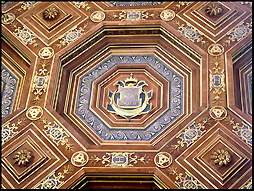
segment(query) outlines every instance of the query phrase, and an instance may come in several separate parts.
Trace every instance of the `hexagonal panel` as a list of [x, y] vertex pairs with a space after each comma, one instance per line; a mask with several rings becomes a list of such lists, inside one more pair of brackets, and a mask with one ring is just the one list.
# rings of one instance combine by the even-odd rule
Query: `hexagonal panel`
[[[159, 132], [166, 128], [182, 114], [183, 110], [183, 78], [168, 66], [153, 55], [118, 55], [110, 57], [80, 77], [76, 103], [75, 114], [84, 121], [86, 125], [94, 131], [104, 140], [143, 140], [148, 141], [155, 137]], [[135, 77], [148, 83], [148, 87], [143, 88], [147, 91], [153, 90], [154, 95], [151, 100], [152, 106], [151, 113], [144, 114], [129, 121], [115, 114], [109, 113], [106, 109], [106, 105], [109, 101], [108, 92], [117, 89], [113, 86], [117, 81], [122, 80], [129, 76], [132, 71]]]

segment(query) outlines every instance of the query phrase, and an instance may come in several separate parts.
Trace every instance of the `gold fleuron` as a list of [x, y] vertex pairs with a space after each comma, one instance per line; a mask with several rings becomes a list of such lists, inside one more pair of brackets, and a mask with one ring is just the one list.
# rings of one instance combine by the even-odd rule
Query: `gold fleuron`
[[50, 20], [54, 19], [58, 16], [59, 12], [56, 8], [50, 8], [52, 7], [48, 8], [45, 10], [44, 9], [43, 15], [44, 19], [49, 20]]
[[214, 164], [219, 164], [219, 166], [227, 165], [231, 160], [231, 156], [230, 156], [229, 152], [222, 149], [220, 150], [214, 151], [211, 155], [211, 160], [212, 160], [216, 163]]
[[32, 156], [29, 154], [32, 152], [30, 152], [25, 149], [17, 152], [17, 154], [12, 158], [15, 159], [15, 163], [18, 163], [18, 165], [24, 165], [29, 162], [29, 160]]
[[221, 8], [219, 4], [211, 4], [207, 6], [206, 10], [207, 14], [214, 15], [216, 15], [222, 12], [223, 9]]

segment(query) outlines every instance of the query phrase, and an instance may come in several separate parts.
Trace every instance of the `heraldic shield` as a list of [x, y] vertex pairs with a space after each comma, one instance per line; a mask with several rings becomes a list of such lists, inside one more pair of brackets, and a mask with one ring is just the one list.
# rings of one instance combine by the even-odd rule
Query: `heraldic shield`
[[131, 73], [129, 78], [128, 78], [124, 81], [126, 82], [120, 81], [113, 85], [118, 85], [118, 89], [114, 92], [109, 91], [110, 104], [107, 104], [107, 111], [114, 113], [125, 118], [129, 120], [132, 118], [142, 114], [147, 113], [151, 110], [152, 104], [148, 102], [152, 97], [152, 90], [148, 92], [144, 91], [142, 87], [146, 85], [147, 86], [148, 86], [146, 82], [144, 81], [140, 81], [138, 82], [137, 78], [133, 78], [133, 74]]

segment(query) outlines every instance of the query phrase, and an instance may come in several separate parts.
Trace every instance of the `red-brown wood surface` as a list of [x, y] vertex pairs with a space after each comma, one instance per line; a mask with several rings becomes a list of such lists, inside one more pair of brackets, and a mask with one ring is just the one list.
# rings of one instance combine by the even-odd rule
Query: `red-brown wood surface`
[[[1, 172], [2, 188], [41, 188], [130, 189], [200, 188], [213, 189], [252, 188], [252, 18], [252, 2], [141, 2], [33, 2], [14, 2], [2, 1], [2, 56], [2, 161]], [[144, 83], [141, 87], [143, 94], [148, 96], [147, 101], [140, 102], [139, 108], [150, 104], [151, 108], [135, 115], [135, 108], [130, 119], [120, 108], [119, 104], [113, 112], [109, 107], [112, 103], [111, 96], [122, 95], [120, 86], [128, 88], [138, 87], [138, 82]], [[127, 79], [132, 75], [137, 80], [136, 85], [127, 87]], [[132, 101], [135, 95], [130, 94]], [[125, 84], [116, 85], [120, 81]]]

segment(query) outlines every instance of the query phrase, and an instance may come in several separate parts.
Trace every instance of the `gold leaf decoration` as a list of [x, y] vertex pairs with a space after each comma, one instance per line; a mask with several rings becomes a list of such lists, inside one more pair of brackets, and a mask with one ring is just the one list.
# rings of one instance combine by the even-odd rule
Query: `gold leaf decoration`
[[29, 160], [32, 156], [30, 154], [31, 152], [26, 150], [27, 149], [21, 150], [17, 152], [17, 154], [12, 158], [15, 159], [15, 163], [18, 163], [18, 165], [24, 165], [29, 162]]
[[212, 15], [216, 15], [222, 12], [223, 10], [220, 6], [219, 4], [211, 4], [207, 6], [206, 11], [208, 15], [209, 13], [212, 17]]
[[229, 152], [223, 149], [219, 150], [218, 148], [218, 150], [213, 152], [211, 155], [211, 160], [213, 160], [215, 164], [219, 164], [219, 166], [227, 165], [231, 160], [231, 156], [230, 156]]
[[44, 9], [43, 15], [44, 19], [49, 20], [55, 19], [59, 14], [59, 11], [55, 8], [50, 8], [52, 7], [49, 8], [45, 10]]

